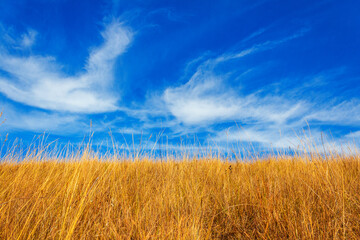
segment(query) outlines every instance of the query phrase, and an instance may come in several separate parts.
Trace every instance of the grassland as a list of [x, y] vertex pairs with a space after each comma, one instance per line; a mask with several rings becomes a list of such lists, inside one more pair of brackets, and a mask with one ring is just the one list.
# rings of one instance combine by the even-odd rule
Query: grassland
[[298, 156], [290, 158], [283, 156], [247, 162], [230, 163], [220, 159], [197, 159], [161, 162], [144, 159], [129, 161], [113, 159], [92, 159], [84, 156], [80, 159], [60, 161], [47, 159], [17, 163], [13, 162], [1, 162], [0, 167], [0, 239], [357, 239], [360, 235], [360, 157], [332, 157], [313, 159]]

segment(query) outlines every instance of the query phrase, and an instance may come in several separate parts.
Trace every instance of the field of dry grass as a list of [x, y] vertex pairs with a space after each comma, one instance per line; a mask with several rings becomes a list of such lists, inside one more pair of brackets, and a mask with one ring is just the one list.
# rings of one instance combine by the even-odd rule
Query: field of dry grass
[[298, 157], [288, 158], [280, 157], [244, 162], [232, 163], [215, 159], [198, 159], [161, 162], [143, 159], [135, 161], [99, 160], [84, 157], [78, 160], [58, 161], [47, 159], [40, 161], [29, 161], [18, 163], [4, 162], [0, 164], [0, 239], [355, 239], [360, 237], [360, 157], [321, 159], [309, 159]]

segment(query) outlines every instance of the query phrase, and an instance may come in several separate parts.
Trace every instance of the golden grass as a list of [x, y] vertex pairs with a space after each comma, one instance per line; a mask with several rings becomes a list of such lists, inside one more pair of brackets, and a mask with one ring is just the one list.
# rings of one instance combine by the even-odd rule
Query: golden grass
[[59, 162], [50, 160], [15, 163], [0, 163], [0, 239], [355, 239], [360, 237], [360, 157], [309, 160], [304, 157], [285, 158], [280, 156], [263, 160], [258, 160], [247, 163], [231, 163], [215, 159], [199, 159], [179, 161], [158, 162], [144, 159], [135, 161], [72, 160]]

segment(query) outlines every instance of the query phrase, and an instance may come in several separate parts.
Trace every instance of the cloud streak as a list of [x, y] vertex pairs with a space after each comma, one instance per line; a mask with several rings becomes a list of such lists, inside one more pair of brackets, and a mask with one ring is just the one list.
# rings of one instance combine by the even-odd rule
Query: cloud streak
[[28, 32], [22, 35], [21, 43], [20, 43], [23, 48], [29, 48], [34, 44], [38, 33], [34, 30], [32, 29], [28, 29]]
[[243, 122], [253, 121], [258, 122], [267, 122], [281, 124], [292, 118], [301, 114], [306, 106], [303, 102], [292, 102], [280, 96], [275, 96], [271, 95], [261, 96], [257, 92], [245, 95], [226, 85], [227, 73], [215, 74], [215, 68], [221, 64], [225, 64], [230, 61], [243, 58], [248, 55], [274, 48], [279, 45], [296, 38], [303, 36], [308, 30], [302, 30], [295, 34], [280, 40], [274, 41], [269, 41], [244, 50], [237, 53], [225, 54], [215, 58], [206, 60], [199, 66], [188, 82], [183, 85], [176, 87], [170, 87], [165, 90], [162, 97], [169, 111], [181, 122], [189, 125], [194, 124], [209, 123], [239, 120]]
[[3, 119], [6, 119], [4, 124], [1, 126], [3, 130], [17, 130], [39, 132], [50, 132], [64, 135], [65, 134], [75, 134], [82, 131], [84, 126], [79, 123], [84, 120], [81, 116], [71, 114], [55, 113], [51, 113], [42, 111], [34, 110], [23, 111], [13, 105], [1, 102], [0, 104], [3, 109], [0, 110], [4, 112]]
[[[263, 146], [280, 148], [295, 147], [300, 146], [304, 148], [309, 141], [304, 133], [308, 123], [317, 122], [339, 126], [358, 126], [360, 122], [360, 105], [358, 99], [344, 101], [334, 98], [330, 101], [322, 99], [321, 95], [312, 96], [303, 92], [310, 90], [314, 84], [319, 85], [319, 75], [305, 77], [302, 84], [293, 88], [281, 89], [280, 93], [276, 91], [276, 84], [262, 86], [258, 89], [251, 92], [244, 92], [241, 87], [234, 84], [234, 79], [245, 84], [247, 80], [243, 79], [238, 71], [234, 70], [234, 66], [239, 66], [239, 62], [233, 63], [250, 55], [254, 55], [278, 47], [287, 42], [300, 37], [310, 30], [306, 28], [301, 30], [294, 34], [282, 39], [273, 41], [267, 41], [238, 52], [229, 52], [213, 58], [202, 58], [197, 68], [186, 83], [175, 87], [168, 87], [163, 93], [161, 97], [168, 112], [180, 123], [185, 126], [177, 127], [181, 131], [192, 128], [196, 131], [201, 127], [211, 133], [209, 140], [217, 142], [255, 142]], [[320, 129], [315, 126], [311, 131], [312, 142], [320, 143], [323, 135]], [[342, 78], [343, 71], [334, 71], [321, 72], [322, 78]], [[239, 124], [240, 129], [232, 128], [222, 131], [221, 126], [228, 126], [230, 122]], [[330, 142], [336, 145], [341, 140], [347, 139], [339, 136]], [[229, 65], [230, 71], [225, 70]], [[321, 86], [327, 83], [322, 81]], [[250, 70], [257, 67], [251, 66]], [[246, 69], [242, 72], [250, 71]]]
[[130, 29], [126, 28], [120, 22], [114, 21], [105, 27], [105, 29], [101, 34], [105, 43], [91, 51], [85, 67], [85, 71], [74, 76], [69, 76], [62, 71], [61, 66], [53, 57], [31, 55], [27, 57], [20, 57], [12, 55], [4, 51], [0, 51], [0, 69], [7, 73], [8, 77], [0, 77], [0, 92], [10, 99], [17, 102], [39, 108], [49, 110], [78, 113], [96, 113], [113, 111], [118, 109], [117, 104], [119, 96], [114, 94], [111, 88], [111, 85], [114, 79], [113, 74], [113, 68], [116, 58], [124, 52], [131, 42], [133, 34]]
[[305, 107], [303, 102], [294, 103], [277, 96], [267, 96], [261, 97], [255, 93], [243, 96], [238, 95], [234, 90], [230, 89], [224, 84], [221, 76], [217, 76], [210, 72], [205, 73], [199, 70], [192, 76], [189, 82], [184, 85], [179, 87], [166, 89], [163, 95], [163, 98], [170, 112], [180, 121], [186, 124], [199, 124], [203, 122], [210, 123], [216, 122], [240, 120], [244, 122], [254, 121], [259, 122], [270, 122], [280, 124], [291, 118], [300, 114]]

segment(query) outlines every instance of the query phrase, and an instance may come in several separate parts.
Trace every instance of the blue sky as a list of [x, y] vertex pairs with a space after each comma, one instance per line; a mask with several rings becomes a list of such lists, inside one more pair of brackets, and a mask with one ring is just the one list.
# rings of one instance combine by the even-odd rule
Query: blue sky
[[300, 144], [299, 134], [310, 125], [312, 137], [319, 140], [323, 134], [331, 137], [329, 142], [340, 143], [360, 139], [360, 45], [360, 19], [358, 15], [359, 1], [277, 1], [271, 0], [203, 1], [121, 1], [20, 0], [16, 1], [2, 0], [0, 10], [0, 103], [6, 122], [1, 126], [1, 138], [9, 132], [9, 138], [30, 141], [34, 135], [46, 132], [52, 137], [67, 141], [77, 142], [92, 129], [95, 133], [95, 140], [100, 142], [107, 138], [110, 130], [116, 139], [138, 139], [163, 134], [174, 146], [182, 139], [195, 139], [199, 142], [220, 145], [231, 143], [253, 143], [258, 146], [286, 148]]

